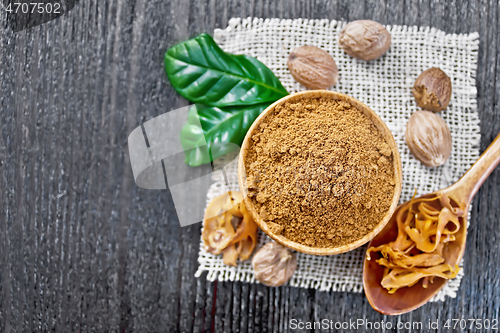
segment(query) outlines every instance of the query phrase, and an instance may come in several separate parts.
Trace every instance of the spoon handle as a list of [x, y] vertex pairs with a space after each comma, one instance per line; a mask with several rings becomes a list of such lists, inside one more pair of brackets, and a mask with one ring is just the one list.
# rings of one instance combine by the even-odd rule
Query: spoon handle
[[500, 162], [500, 134], [499, 134], [470, 169], [466, 173], [460, 180], [449, 188], [448, 194], [452, 197], [466, 205], [468, 205], [480, 187], [493, 170]]

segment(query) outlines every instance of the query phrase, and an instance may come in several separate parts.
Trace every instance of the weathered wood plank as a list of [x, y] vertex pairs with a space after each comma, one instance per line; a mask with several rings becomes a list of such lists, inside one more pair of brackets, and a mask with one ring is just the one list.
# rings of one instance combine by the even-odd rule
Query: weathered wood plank
[[[389, 4], [384, 0], [367, 0], [365, 3], [365, 13], [370, 13], [371, 17], [371, 19], [378, 22], [382, 24], [386, 24], [386, 8], [387, 8]], [[402, 2], [399, 3], [402, 4]]]
[[331, 19], [334, 17], [336, 17], [336, 13], [338, 9], [338, 0], [327, 0], [325, 1], [316, 1], [312, 3], [311, 16], [309, 17], [312, 17], [320, 19]]
[[133, 182], [126, 151], [127, 134], [139, 124], [164, 112], [187, 104], [170, 86], [163, 72], [163, 53], [169, 46], [202, 32], [225, 27], [231, 17], [329, 18], [339, 20], [374, 19], [386, 24], [433, 26], [450, 33], [479, 32], [478, 101], [483, 151], [500, 130], [500, 36], [500, 7], [496, 0], [425, 0], [307, 1], [221, 0], [164, 1], [114, 0], [110, 1], [81, 1], [72, 11], [60, 18], [16, 35], [7, 28], [5, 12], [0, 12], [0, 109], [0, 331], [108, 331], [231, 332], [287, 332], [291, 318], [303, 321], [330, 319], [336, 321], [349, 318], [397, 322], [460, 318], [498, 318], [500, 306], [500, 271], [490, 263], [498, 262], [500, 254], [497, 244], [500, 234], [496, 221], [499, 217], [500, 171], [495, 171], [475, 198], [465, 262], [465, 276], [457, 299], [428, 305], [409, 314], [390, 319], [373, 311], [362, 294], [328, 293], [288, 287], [268, 288], [261, 285], [225, 282], [213, 283], [194, 278], [199, 239], [199, 225], [180, 228], [169, 191], [148, 191], [137, 188]]
[[419, 8], [419, 1], [417, 0], [405, 0], [405, 3], [403, 11], [404, 11], [404, 21], [401, 23], [410, 26], [415, 26], [419, 24], [419, 19], [418, 21], [420, 11]]

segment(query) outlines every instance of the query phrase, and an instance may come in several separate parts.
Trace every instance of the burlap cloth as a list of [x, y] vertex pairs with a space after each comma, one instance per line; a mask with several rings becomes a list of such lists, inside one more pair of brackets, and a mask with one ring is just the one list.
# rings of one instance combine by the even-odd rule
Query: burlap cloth
[[[278, 77], [290, 93], [307, 89], [293, 79], [287, 67], [287, 58], [292, 49], [307, 44], [319, 47], [331, 54], [339, 67], [339, 83], [332, 89], [354, 97], [370, 106], [385, 122], [394, 135], [401, 155], [403, 175], [403, 183], [400, 203], [410, 199], [416, 188], [419, 195], [446, 187], [459, 179], [479, 157], [480, 132], [476, 101], [475, 79], [479, 38], [477, 33], [462, 35], [448, 34], [436, 29], [424, 27], [386, 26], [392, 37], [391, 49], [378, 60], [366, 62], [351, 58], [338, 47], [338, 35], [347, 22], [298, 19], [293, 20], [245, 18], [233, 18], [226, 29], [213, 32], [216, 42], [227, 52], [254, 56], [268, 66]], [[453, 91], [449, 107], [441, 113], [450, 128], [453, 140], [453, 150], [450, 158], [442, 167], [428, 169], [411, 155], [404, 139], [405, 126], [410, 115], [418, 109], [411, 92], [414, 81], [422, 71], [433, 66], [439, 67], [449, 75], [452, 81]], [[315, 256], [298, 253], [298, 267], [288, 285], [322, 290], [362, 292], [362, 263], [366, 245], [351, 252], [332, 256]], [[250, 261], [240, 262], [237, 267], [230, 267], [223, 264], [221, 255], [213, 255], [206, 252], [201, 241], [196, 276], [207, 270], [207, 280], [255, 282]], [[228, 190], [221, 171], [213, 175], [214, 182], [207, 195], [207, 203], [213, 198]], [[445, 296], [455, 297], [463, 275], [463, 271], [432, 300], [444, 300]], [[232, 163], [226, 170], [231, 190], [238, 190], [236, 163]], [[271, 240], [264, 234], [260, 233], [258, 247]]]

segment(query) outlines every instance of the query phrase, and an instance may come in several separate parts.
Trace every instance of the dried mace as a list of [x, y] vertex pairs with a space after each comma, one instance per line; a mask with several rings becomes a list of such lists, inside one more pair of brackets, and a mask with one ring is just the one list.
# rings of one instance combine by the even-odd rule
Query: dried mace
[[451, 81], [447, 74], [440, 69], [433, 67], [421, 73], [415, 82], [412, 92], [418, 106], [426, 110], [437, 112], [439, 112], [447, 108], [451, 97], [451, 92], [452, 88]]
[[243, 202], [243, 195], [239, 192], [231, 191], [217, 197], [212, 200], [206, 209], [203, 224], [203, 228], [202, 237], [206, 251], [213, 254], [223, 254], [223, 262], [227, 265], [236, 266], [238, 257], [242, 261], [248, 259], [251, 255], [256, 245], [258, 228]]

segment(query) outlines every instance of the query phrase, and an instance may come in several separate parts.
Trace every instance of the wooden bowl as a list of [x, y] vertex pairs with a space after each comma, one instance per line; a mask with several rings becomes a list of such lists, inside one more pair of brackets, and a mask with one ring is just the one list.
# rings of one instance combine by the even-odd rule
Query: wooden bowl
[[[332, 91], [324, 90], [314, 90], [296, 93], [285, 97], [277, 101], [264, 110], [260, 116], [256, 119], [248, 131], [242, 144], [238, 162], [238, 178], [240, 190], [244, 195], [244, 201], [248, 210], [250, 211], [255, 221], [258, 225], [266, 234], [277, 242], [289, 248], [303, 253], [317, 255], [332, 255], [350, 251], [359, 247], [373, 239], [384, 227], [390, 219], [397, 206], [401, 191], [402, 176], [400, 155], [396, 144], [392, 134], [385, 124], [377, 114], [366, 105], [356, 99], [344, 94]], [[392, 150], [395, 182], [394, 192], [391, 204], [387, 212], [377, 225], [368, 233], [361, 238], [351, 243], [336, 247], [326, 248], [314, 247], [308, 246], [292, 241], [281, 235], [277, 235], [271, 232], [267, 224], [260, 216], [253, 204], [252, 200], [247, 196], [248, 192], [246, 185], [246, 175], [244, 162], [250, 145], [250, 141], [254, 131], [266, 117], [277, 105], [281, 105], [287, 102], [294, 102], [306, 98], [321, 98], [319, 97], [337, 100], [346, 101], [360, 110], [370, 119], [380, 132]]]

